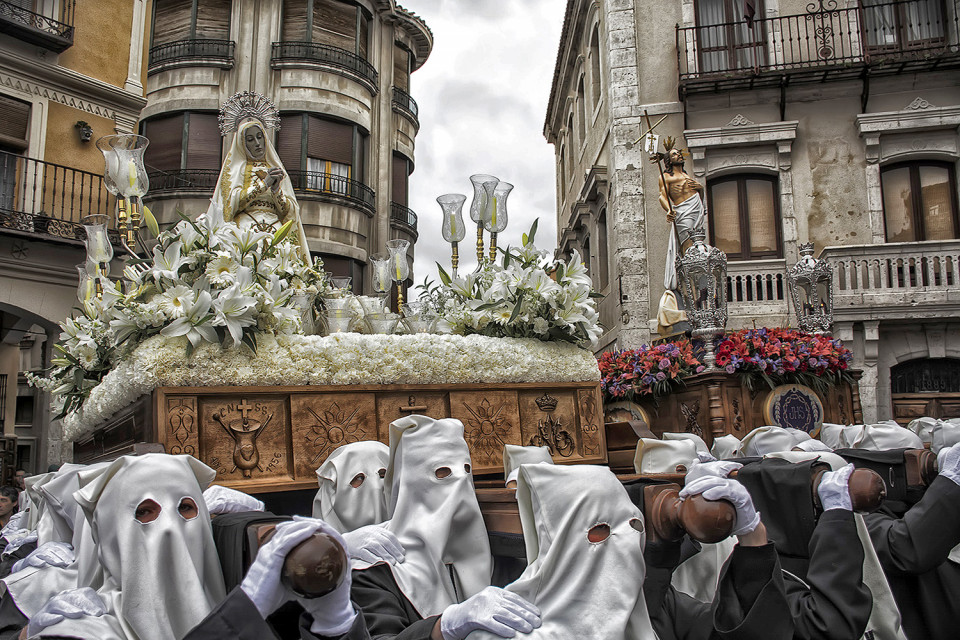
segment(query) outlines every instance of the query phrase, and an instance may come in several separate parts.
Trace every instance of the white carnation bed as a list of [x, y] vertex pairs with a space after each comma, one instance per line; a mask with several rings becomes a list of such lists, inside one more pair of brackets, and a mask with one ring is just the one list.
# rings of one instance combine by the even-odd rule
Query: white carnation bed
[[186, 339], [155, 336], [143, 342], [92, 391], [82, 410], [63, 419], [65, 440], [72, 441], [90, 432], [108, 418], [158, 386], [222, 386], [503, 383], [522, 382], [574, 382], [597, 381], [600, 377], [597, 361], [591, 352], [568, 343], [521, 339], [429, 334], [395, 335], [339, 334], [327, 337], [294, 335], [262, 338], [255, 357], [247, 348], [223, 350], [220, 346], [203, 342], [189, 359], [186, 355]]

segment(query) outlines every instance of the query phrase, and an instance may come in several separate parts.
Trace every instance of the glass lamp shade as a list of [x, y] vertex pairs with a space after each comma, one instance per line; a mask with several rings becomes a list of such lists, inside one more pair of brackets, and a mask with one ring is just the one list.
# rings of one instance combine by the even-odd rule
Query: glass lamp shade
[[84, 302], [89, 300], [95, 296], [95, 278], [88, 269], [88, 264], [85, 262], [75, 266], [78, 272], [79, 280], [77, 292], [77, 297], [80, 302]]
[[473, 187], [473, 198], [470, 208], [470, 216], [472, 221], [478, 224], [483, 223], [484, 213], [487, 208], [487, 196], [483, 186], [487, 182], [499, 182], [498, 178], [487, 174], [476, 174], [469, 177]]
[[372, 276], [374, 291], [381, 293], [385, 293], [389, 292], [392, 286], [393, 278], [391, 274], [391, 258], [388, 254], [378, 253], [369, 257], [373, 270]]
[[462, 208], [467, 196], [460, 194], [446, 194], [440, 196], [436, 199], [442, 210], [443, 219], [442, 226], [442, 235], [445, 241], [450, 243], [462, 241], [465, 237], [466, 231], [462, 214]]
[[149, 182], [144, 164], [144, 153], [150, 141], [145, 137], [133, 134], [125, 134], [101, 137], [97, 142], [97, 146], [103, 154], [105, 159], [104, 186], [113, 194], [127, 198], [134, 197], [141, 197], [146, 194], [149, 188]]
[[405, 281], [409, 275], [409, 266], [407, 260], [407, 251], [409, 247], [409, 241], [400, 239], [391, 240], [386, 243], [390, 256], [390, 261], [391, 279], [399, 283]]
[[85, 243], [88, 259], [97, 264], [109, 263], [113, 259], [114, 251], [107, 230], [107, 216], [100, 214], [87, 216], [82, 220], [86, 235]]
[[[484, 216], [484, 227], [486, 231], [494, 233], [499, 233], [504, 231], [508, 224], [507, 197], [515, 186], [507, 182], [499, 181], [493, 188], [488, 196], [487, 207], [487, 211]], [[487, 190], [488, 183], [484, 183], [484, 189]]]

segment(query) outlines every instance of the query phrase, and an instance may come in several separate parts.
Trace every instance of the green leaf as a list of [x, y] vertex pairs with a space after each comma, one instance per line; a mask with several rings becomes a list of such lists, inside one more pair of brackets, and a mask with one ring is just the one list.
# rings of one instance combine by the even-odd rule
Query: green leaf
[[288, 235], [292, 227], [294, 220], [289, 220], [280, 227], [275, 233], [268, 248], [268, 250], [272, 249]]
[[257, 336], [255, 331], [250, 331], [245, 328], [242, 337], [241, 342], [250, 348], [255, 356], [257, 352]]
[[492, 303], [487, 303], [479, 306], [473, 310], [475, 311], [482, 311], [494, 308], [500, 305], [500, 302], [490, 302]]
[[179, 209], [177, 209], [176, 212], [178, 216], [192, 226], [195, 231], [201, 236], [206, 237], [202, 231], [190, 217], [189, 217]]
[[563, 278], [565, 273], [565, 267], [563, 262], [558, 262], [556, 268], [556, 282], [559, 284]]
[[517, 301], [509, 319], [508, 324], [513, 323], [520, 314], [521, 306], [523, 299], [524, 292], [521, 290], [518, 296]]
[[438, 273], [441, 281], [444, 285], [449, 287], [452, 281], [450, 276], [439, 262], [437, 262]]
[[187, 359], [191, 358], [192, 354], [193, 354], [195, 349], [193, 344], [191, 341], [187, 340], [186, 349], [186, 357]]
[[524, 244], [533, 243], [535, 239], [536, 234], [538, 227], [539, 218], [536, 218], [532, 224], [530, 229], [526, 235], [525, 233], [525, 240]]
[[508, 269], [511, 261], [512, 255], [508, 252], [510, 251], [506, 251], [504, 252], [503, 267], [504, 269]]
[[142, 206], [142, 211], [145, 224], [150, 232], [154, 237], [158, 237], [160, 233], [159, 224], [149, 208], [146, 206]]

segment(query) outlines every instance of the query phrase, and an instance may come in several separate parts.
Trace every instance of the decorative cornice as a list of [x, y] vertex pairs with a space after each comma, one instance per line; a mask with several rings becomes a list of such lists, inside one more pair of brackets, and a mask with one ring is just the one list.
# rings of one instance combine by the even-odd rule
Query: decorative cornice
[[748, 119], [743, 115], [738, 113], [733, 119], [724, 126], [727, 127], [742, 127], [744, 126], [755, 125], [756, 123]]
[[147, 102], [145, 98], [94, 78], [89, 77], [67, 68], [24, 57], [8, 50], [0, 50], [0, 85], [16, 91], [43, 98], [95, 115], [115, 120], [118, 113], [137, 117]]
[[868, 164], [875, 164], [879, 162], [881, 153], [880, 141], [881, 135], [936, 130], [954, 130], [951, 135], [956, 135], [955, 130], [960, 124], [960, 106], [936, 107], [918, 97], [905, 110], [862, 114], [856, 115], [856, 123], [859, 135], [864, 139], [865, 155]]
[[415, 46], [414, 57], [414, 71], [420, 68], [425, 62], [432, 51], [434, 40], [432, 31], [423, 19], [415, 13], [396, 3], [396, 14], [399, 28], [412, 40]]
[[920, 110], [932, 108], [936, 108], [931, 103], [919, 96], [903, 109], [906, 110]]
[[732, 132], [728, 126], [685, 130], [683, 134], [689, 149], [727, 146], [750, 145], [795, 140], [797, 133], [799, 121], [782, 121], [778, 122], [755, 124], [739, 124]]

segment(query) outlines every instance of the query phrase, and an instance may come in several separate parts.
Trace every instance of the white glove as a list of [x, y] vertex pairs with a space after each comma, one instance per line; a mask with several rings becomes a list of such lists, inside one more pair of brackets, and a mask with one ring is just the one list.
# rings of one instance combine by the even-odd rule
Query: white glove
[[699, 478], [709, 476], [727, 478], [731, 472], [741, 469], [743, 465], [740, 463], [729, 461], [719, 461], [715, 460], [711, 462], [704, 462], [694, 463], [686, 474], [685, 485]]
[[[351, 583], [351, 570], [347, 566], [342, 583], [333, 592], [317, 598], [296, 597], [297, 601], [314, 618], [309, 630], [315, 635], [336, 637], [346, 634], [353, 625], [357, 614], [350, 599]], [[332, 537], [345, 549], [350, 549], [343, 536], [322, 520], [293, 516], [296, 523], [309, 523], [314, 527], [314, 531], [319, 531]], [[390, 537], [395, 541], [395, 537], [390, 533]]]
[[841, 509], [849, 511], [853, 510], [849, 487], [849, 479], [855, 467], [850, 463], [835, 471], [827, 471], [822, 475], [818, 488], [818, 494], [824, 511], [832, 509]]
[[211, 515], [257, 511], [264, 511], [264, 503], [243, 492], [217, 485], [211, 485], [202, 495]]
[[26, 511], [19, 511], [12, 515], [5, 526], [0, 531], [0, 535], [5, 537], [21, 529], [21, 524], [26, 516]]
[[98, 592], [88, 587], [65, 590], [54, 596], [30, 619], [27, 629], [28, 637], [32, 637], [40, 632], [45, 628], [61, 622], [65, 618], [76, 619], [86, 616], [102, 616], [106, 611], [106, 607]]
[[350, 532], [343, 533], [342, 537], [346, 542], [346, 546], [350, 558], [373, 564], [381, 562], [386, 562], [391, 565], [402, 563], [404, 559], [404, 549], [394, 533], [379, 525], [368, 525]]
[[39, 568], [44, 566], [65, 567], [71, 565], [75, 560], [75, 554], [71, 545], [67, 543], [59, 542], [48, 542], [43, 544], [24, 558], [16, 562], [12, 567], [11, 572], [17, 572], [29, 566]]
[[754, 531], [760, 523], [760, 515], [754, 507], [751, 496], [744, 486], [735, 480], [726, 478], [720, 478], [713, 476], [704, 476], [687, 483], [679, 495], [681, 499], [700, 494], [707, 500], [726, 500], [733, 504], [737, 513], [732, 534], [739, 536], [748, 534]]
[[444, 640], [461, 640], [474, 630], [484, 630], [503, 638], [513, 638], [517, 631], [528, 633], [541, 625], [540, 613], [539, 609], [518, 595], [497, 587], [488, 586], [462, 603], [448, 606], [443, 612], [440, 619], [440, 628]]
[[937, 459], [939, 474], [951, 480], [958, 485], [960, 485], [960, 442], [950, 447], [941, 449]]
[[705, 463], [717, 461], [717, 458], [707, 452], [699, 451], [698, 450], [697, 455], [698, 461], [701, 463]]
[[24, 545], [38, 541], [38, 534], [36, 530], [20, 529], [4, 535], [8, 542], [3, 552], [4, 557], [8, 556], [16, 551]]

